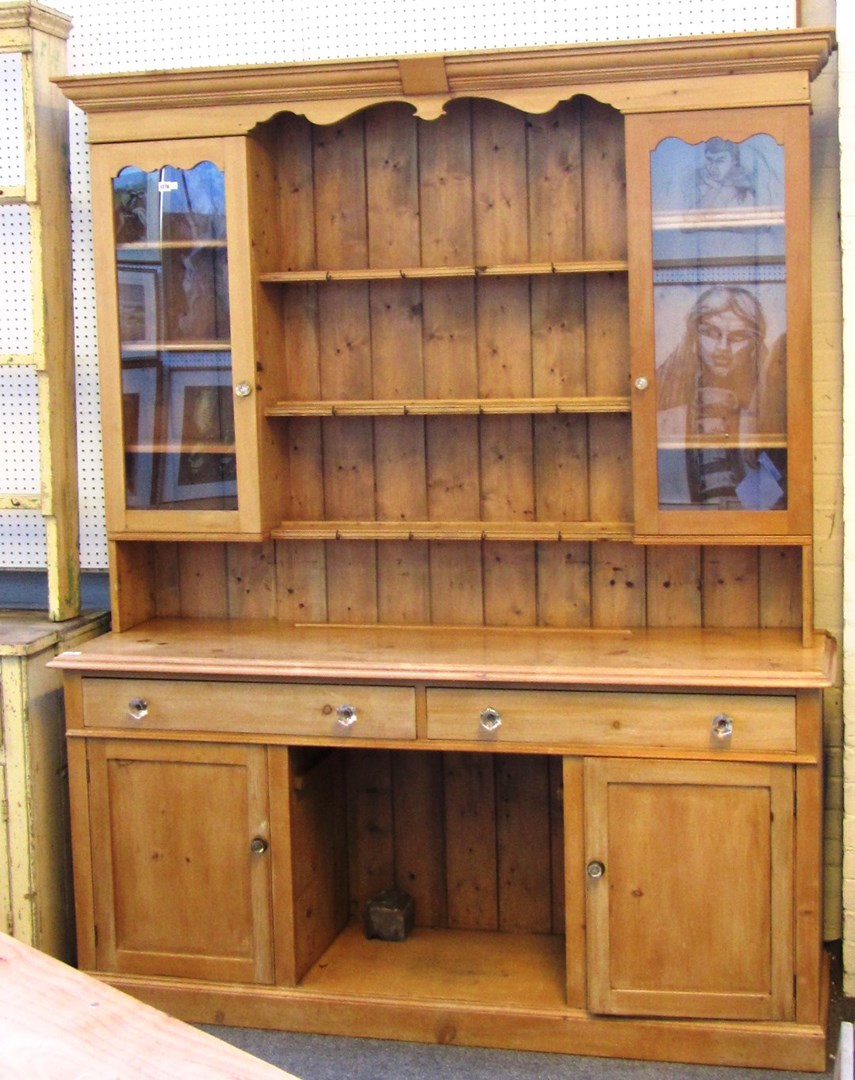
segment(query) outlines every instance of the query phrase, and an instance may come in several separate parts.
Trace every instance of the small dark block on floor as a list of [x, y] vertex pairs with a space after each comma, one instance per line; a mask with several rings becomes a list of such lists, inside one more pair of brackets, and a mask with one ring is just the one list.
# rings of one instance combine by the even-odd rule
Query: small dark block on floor
[[399, 890], [386, 890], [371, 898], [366, 905], [364, 920], [366, 937], [390, 941], [402, 941], [406, 939], [413, 928], [414, 920], [414, 899], [408, 894]]

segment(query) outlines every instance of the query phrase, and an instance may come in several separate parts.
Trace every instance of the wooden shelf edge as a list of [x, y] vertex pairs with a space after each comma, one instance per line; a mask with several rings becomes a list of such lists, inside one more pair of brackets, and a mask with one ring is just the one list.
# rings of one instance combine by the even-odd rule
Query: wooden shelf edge
[[266, 284], [297, 284], [402, 280], [418, 280], [521, 276], [536, 276], [626, 272], [628, 268], [628, 261], [624, 259], [609, 260], [583, 260], [553, 261], [546, 263], [532, 263], [483, 265], [368, 268], [325, 268], [266, 272], [259, 275], [257, 280]]
[[528, 398], [417, 399], [397, 400], [391, 399], [278, 401], [264, 410], [267, 417], [359, 416], [409, 416], [548, 414], [629, 413], [632, 400], [627, 396]]
[[224, 238], [197, 238], [193, 239], [171, 240], [167, 239], [146, 241], [137, 241], [116, 244], [116, 252], [150, 251], [173, 250], [178, 251], [204, 249], [225, 249], [228, 241]]
[[234, 442], [229, 443], [208, 441], [201, 441], [190, 444], [177, 442], [172, 443], [132, 444], [125, 446], [125, 453], [132, 454], [156, 455], [175, 454], [216, 454], [226, 456], [236, 456], [236, 446]]
[[646, 534], [636, 532], [633, 538], [635, 544], [647, 546], [737, 546], [778, 547], [799, 547], [808, 548], [812, 546], [812, 537], [804, 535], [766, 533], [762, 534], [731, 532], [727, 533], [713, 534], [691, 534], [685, 533], [663, 534]]
[[[171, 528], [157, 529], [145, 529], [109, 530], [107, 536], [108, 541], [139, 543], [151, 542], [224, 543], [262, 543], [269, 539], [269, 534], [265, 532], [247, 532], [235, 530], [206, 530], [203, 534], [197, 531], [186, 532]], [[155, 511], [159, 513], [182, 513], [182, 511]], [[232, 513], [232, 511], [223, 511], [223, 513]]]
[[713, 449], [722, 450], [744, 450], [787, 449], [788, 441], [785, 432], [764, 434], [763, 433], [738, 435], [731, 439], [726, 435], [705, 435], [701, 434], [676, 438], [659, 438], [657, 445], [659, 451], [677, 451]]
[[154, 342], [140, 341], [126, 341], [121, 344], [121, 350], [124, 359], [125, 354], [140, 354], [149, 355], [153, 353], [172, 352], [186, 353], [191, 352], [231, 352], [231, 344], [230, 340], [211, 340], [179, 341], [158, 341]]
[[365, 522], [340, 520], [336, 521], [287, 521], [271, 531], [272, 539], [351, 540], [417, 540], [582, 541], [600, 539], [631, 540], [633, 536], [632, 524], [617, 522], [435, 522], [425, 521]]

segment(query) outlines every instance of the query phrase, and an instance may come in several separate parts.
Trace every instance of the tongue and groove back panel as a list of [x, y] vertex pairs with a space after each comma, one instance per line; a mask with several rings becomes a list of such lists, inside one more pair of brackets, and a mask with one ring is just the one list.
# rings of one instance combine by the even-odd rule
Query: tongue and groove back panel
[[[285, 449], [282, 529], [264, 544], [154, 544], [156, 611], [161, 615], [264, 617], [303, 621], [573, 626], [800, 626], [802, 611], [801, 551], [794, 547], [707, 545], [636, 546], [630, 542], [633, 482], [629, 405], [629, 352], [623, 116], [608, 106], [581, 95], [543, 115], [530, 115], [492, 100], [456, 100], [439, 120], [419, 120], [402, 102], [375, 107], [325, 127], [285, 113], [257, 129], [252, 138], [257, 214], [257, 348], [260, 379], [275, 383], [278, 403], [266, 420]], [[361, 531], [375, 535], [389, 524], [399, 539], [348, 539]], [[544, 273], [559, 264], [584, 264], [587, 273]], [[511, 539], [518, 527], [532, 539]]]

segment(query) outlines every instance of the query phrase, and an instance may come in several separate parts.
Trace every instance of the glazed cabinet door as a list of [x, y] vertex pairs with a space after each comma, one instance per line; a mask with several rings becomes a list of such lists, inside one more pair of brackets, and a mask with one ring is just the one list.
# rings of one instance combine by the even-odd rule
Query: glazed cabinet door
[[246, 212], [246, 148], [242, 139], [211, 139], [92, 147], [92, 170], [108, 529], [113, 536], [208, 535], [252, 535], [261, 529], [258, 491], [257, 428]]
[[169, 976], [244, 983], [272, 983], [271, 899], [266, 748], [111, 739], [91, 741], [88, 748], [89, 808], [96, 965], [100, 971], [153, 976]]
[[632, 331], [633, 423], [636, 529], [640, 535], [808, 537], [811, 529], [811, 407], [808, 118], [806, 107], [781, 107], [630, 117], [626, 118]]
[[590, 759], [584, 763], [589, 1009], [598, 1013], [679, 1017], [785, 1020], [793, 1016], [793, 774], [787, 765]]

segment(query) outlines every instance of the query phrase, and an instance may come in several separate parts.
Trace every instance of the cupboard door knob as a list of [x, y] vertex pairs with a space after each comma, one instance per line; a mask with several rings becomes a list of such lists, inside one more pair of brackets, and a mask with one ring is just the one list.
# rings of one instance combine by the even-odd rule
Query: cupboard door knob
[[128, 704], [128, 713], [130, 718], [136, 721], [140, 721], [146, 718], [148, 714], [148, 702], [141, 698], [132, 698]]
[[605, 866], [601, 861], [595, 860], [588, 863], [586, 869], [587, 875], [593, 880], [597, 880], [603, 877], [605, 873]]
[[487, 707], [480, 713], [480, 726], [486, 732], [494, 732], [502, 725], [502, 719], [500, 713], [495, 709], [491, 707]]
[[356, 723], [358, 716], [356, 707], [349, 704], [341, 704], [336, 708], [337, 721], [340, 726], [344, 728], [349, 728]]
[[644, 391], [648, 389], [649, 385], [649, 380], [643, 376], [639, 376], [634, 382], [635, 388], [640, 391]]
[[719, 739], [724, 739], [730, 737], [733, 732], [733, 719], [728, 715], [723, 713], [719, 713], [712, 719], [712, 735]]
[[239, 398], [245, 398], [251, 395], [252, 391], [252, 387], [250, 383], [246, 382], [241, 382], [235, 385], [234, 394]]
[[258, 855], [263, 854], [267, 851], [269, 844], [263, 837], [256, 837], [251, 840], [250, 848], [251, 852]]

